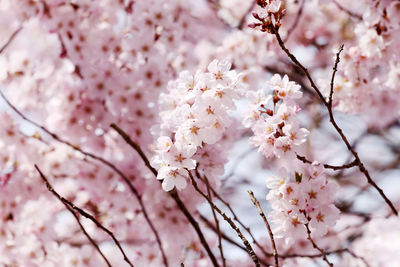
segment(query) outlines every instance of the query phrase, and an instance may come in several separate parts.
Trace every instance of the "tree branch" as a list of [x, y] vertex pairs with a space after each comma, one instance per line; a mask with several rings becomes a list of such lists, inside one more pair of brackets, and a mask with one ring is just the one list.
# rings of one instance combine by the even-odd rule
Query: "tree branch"
[[273, 253], [275, 261], [275, 267], [279, 267], [278, 256], [279, 258], [278, 254], [274, 238], [271, 228], [267, 219], [258, 201], [255, 197], [252, 191], [248, 190], [248, 193], [252, 202], [256, 206], [260, 216], [261, 216], [267, 228], [270, 238], [273, 250]]
[[[207, 242], [196, 220], [195, 220], [179, 197], [179, 196], [176, 190], [174, 190], [169, 192], [169, 194], [175, 201], [179, 208], [183, 213], [195, 230], [203, 246], [206, 250], [214, 266], [218, 266], [218, 263]], [[113, 123], [109, 126], [118, 132], [118, 134], [123, 138], [125, 142], [133, 148], [140, 156], [148, 169], [157, 177], [157, 171], [150, 164], [148, 159], [140, 147], [140, 146], [135, 143], [120, 127]]]
[[[353, 160], [353, 161], [347, 164], [345, 164], [338, 166], [326, 164], [323, 164], [324, 168], [336, 170], [341, 170], [350, 168], [358, 165], [358, 162], [355, 160]], [[311, 164], [312, 164], [312, 161], [308, 160], [305, 156], [303, 156], [296, 154], [298, 159], [304, 163]]]
[[76, 206], [71, 202], [66, 199], [57, 193], [51, 185], [48, 180], [36, 164], [34, 166], [50, 192], [63, 203], [66, 208], [71, 212], [77, 221], [80, 226], [82, 230], [88, 238], [90, 242], [94, 245], [96, 249], [101, 255], [107, 263], [108, 266], [112, 266], [100, 250], [98, 246], [85, 230], [80, 222], [78, 217], [74, 211], [74, 210], [86, 218], [92, 221], [98, 227], [108, 234], [113, 240], [121, 252], [123, 256], [125, 261], [132, 267], [134, 266], [130, 261], [121, 246], [119, 242], [115, 237], [113, 233], [105, 227], [97, 220], [91, 215], [87, 213], [83, 210]]
[[334, 81], [337, 70], [337, 67], [340, 61], [340, 55], [343, 50], [344, 46], [344, 44], [342, 44], [339, 49], [336, 55], [336, 59], [334, 64], [333, 71], [330, 84], [330, 91], [328, 103], [330, 107], [331, 109], [332, 107], [332, 100], [334, 88]]
[[[335, 250], [329, 251], [325, 251], [325, 255], [337, 254], [341, 254], [347, 252], [355, 258], [362, 260], [367, 267], [369, 267], [370, 266], [366, 260], [362, 257], [357, 255], [349, 249], [347, 248], [341, 248]], [[319, 258], [323, 256], [321, 253], [315, 254], [298, 254], [295, 253], [291, 254], [279, 254], [278, 257], [283, 259], [292, 258]], [[233, 245], [246, 252], [247, 252], [246, 248], [242, 245], [233, 240], [229, 237], [222, 233], [221, 235], [224, 240]], [[207, 220], [207, 218], [200, 214], [200, 218], [212, 231], [216, 232], [216, 228], [211, 222]], [[267, 266], [270, 266], [270, 264], [266, 263], [263, 259], [259, 259], [261, 263]], [[272, 254], [269, 256], [272, 257]]]
[[[223, 267], [226, 267], [226, 262], [223, 251], [221, 234], [221, 230], [219, 226], [219, 222], [217, 217], [215, 211], [214, 207], [211, 204], [210, 207], [212, 212], [216, 227], [218, 239], [218, 248], [219, 248], [222, 261]], [[210, 189], [211, 187], [209, 182], [207, 178], [205, 179], [207, 188], [207, 194], [211, 201], [212, 201], [212, 194]]]
[[231, 227], [231, 228], [235, 230], [237, 234], [242, 241], [245, 246], [248, 253], [252, 259], [256, 267], [259, 267], [260, 265], [258, 258], [247, 239], [246, 238], [230, 217], [229, 217], [215, 205], [209, 197], [204, 193], [200, 190], [192, 174], [188, 169], [187, 171], [188, 173], [193, 186], [198, 193], [204, 198], [208, 201], [209, 204], [213, 206], [214, 210], [218, 212]]
[[279, 33], [278, 28], [272, 26], [271, 29], [273, 34], [275, 35], [279, 45], [281, 48], [293, 62], [296, 65], [301, 69], [308, 79], [311, 85], [328, 111], [331, 124], [332, 124], [339, 135], [345, 144], [347, 148], [354, 156], [360, 171], [363, 173], [366, 178], [368, 183], [374, 187], [390, 208], [395, 215], [398, 215], [398, 213], [392, 202], [388, 198], [383, 191], [372, 179], [368, 171], [363, 164], [360, 159], [357, 152], [354, 150], [340, 127], [337, 124], [334, 118], [332, 108], [326, 100], [322, 94], [320, 90], [316, 85], [309, 72], [286, 47]]
[[[232, 208], [230, 204], [225, 200], [222, 197], [216, 190], [211, 187], [212, 188], [210, 188], [214, 195], [219, 200], [226, 206], [231, 213], [233, 217], [234, 220], [239, 223], [240, 226], [243, 227], [250, 236], [252, 238], [253, 242], [261, 251], [266, 257], [271, 257], [273, 253], [268, 253], [263, 247], [255, 238], [249, 227], [246, 226], [238, 217], [235, 212]], [[205, 177], [203, 179], [200, 174], [196, 169], [196, 175], [199, 179], [205, 183], [204, 179], [208, 179], [206, 175], [202, 175]]]
[[305, 3], [306, 0], [300, 0], [302, 1], [301, 3], [298, 11], [294, 22], [291, 27], [287, 32], [286, 38], [285, 39], [285, 43], [288, 40], [292, 32], [294, 31], [298, 24], [301, 16], [302, 15]]
[[6, 42], [0, 49], [0, 54], [8, 47], [18, 34], [22, 29], [22, 26], [21, 26], [15, 31], [14, 31]]
[[[12, 110], [13, 110], [24, 120], [31, 124], [40, 129], [57, 141], [68, 146], [74, 150], [79, 152], [84, 155], [88, 157], [98, 161], [107, 166], [117, 173], [127, 185], [138, 201], [144, 217], [151, 230], [154, 234], [162, 255], [166, 259], [164, 251], [161, 245], [161, 241], [158, 233], [150, 219], [141, 197], [137, 190], [125, 174], [116, 167], [115, 165], [103, 158], [83, 150], [77, 146], [63, 139], [43, 126], [32, 120], [28, 118], [11, 103], [6, 97], [0, 89], [0, 95]], [[168, 263], [164, 260], [166, 267], [168, 267]]]
[[340, 4], [336, 1], [338, 0], [333, 0], [333, 1], [337, 7], [341, 10], [345, 12], [350, 16], [356, 18], [358, 20], [362, 20], [362, 16], [351, 11], [345, 8]]
[[307, 239], [312, 243], [313, 247], [319, 251], [321, 251], [320, 252], [322, 256], [324, 261], [331, 267], [333, 267], [333, 264], [327, 259], [325, 251], [318, 246], [312, 238], [311, 236], [311, 232], [309, 228], [309, 222], [305, 223], [307, 224], [304, 224], [307, 230]]

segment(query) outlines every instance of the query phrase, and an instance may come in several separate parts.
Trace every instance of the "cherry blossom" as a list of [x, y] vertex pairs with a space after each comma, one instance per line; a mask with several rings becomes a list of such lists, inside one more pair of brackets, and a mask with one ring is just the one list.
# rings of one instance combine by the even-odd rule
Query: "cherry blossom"
[[[399, 261], [397, 236], [399, 225], [396, 216], [400, 202], [396, 177], [399, 168], [400, 66], [400, 5], [398, 1], [363, 0], [359, 1], [231, 0], [62, 1], [2, 0], [0, 4], [0, 117], [0, 266], [129, 266], [127, 259], [135, 266], [308, 266], [334, 264], [338, 266], [397, 266]], [[248, 198], [246, 190], [253, 190], [261, 205], [258, 211]], [[42, 179], [38, 169], [47, 177], [48, 184]], [[259, 217], [260, 211], [265, 211], [265, 220]], [[91, 215], [93, 220], [86, 218], [83, 211]]]

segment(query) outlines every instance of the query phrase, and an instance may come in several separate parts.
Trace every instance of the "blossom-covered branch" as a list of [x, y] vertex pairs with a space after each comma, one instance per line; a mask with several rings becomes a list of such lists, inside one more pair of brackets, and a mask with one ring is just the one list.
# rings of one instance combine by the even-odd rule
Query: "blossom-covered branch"
[[125, 174], [124, 174], [112, 163], [101, 157], [86, 151], [75, 145], [74, 145], [67, 141], [61, 138], [56, 134], [50, 131], [45, 127], [27, 117], [10, 102], [0, 89], [0, 95], [7, 104], [24, 120], [31, 124], [40, 129], [50, 136], [55, 140], [75, 150], [88, 157], [98, 161], [107, 166], [117, 173], [123, 180], [134, 195], [138, 201], [144, 216], [148, 224], [155, 236], [161, 252], [164, 256], [163, 255], [165, 265], [168, 266], [165, 253], [162, 247], [160, 238], [158, 233], [150, 219], [141, 197], [137, 190]]
[[89, 235], [84, 228], [80, 222], [79, 219], [75, 213], [75, 211], [84, 217], [90, 220], [99, 228], [108, 234], [113, 240], [122, 254], [125, 261], [132, 267], [134, 266], [127, 256], [120, 243], [116, 238], [114, 234], [110, 230], [105, 227], [97, 220], [94, 217], [75, 205], [71, 202], [63, 197], [58, 193], [54, 189], [46, 177], [42, 172], [36, 164], [35, 167], [39, 174], [42, 179], [50, 192], [59, 199], [75, 218], [84, 233], [88, 238], [93, 245], [95, 246], [97, 251], [99, 252], [106, 262], [108, 266], [112, 266], [110, 263], [101, 251], [98, 246], [95, 242]]
[[[207, 241], [204, 236], [197, 222], [194, 218], [190, 213], [182, 201], [179, 197], [178, 192], [175, 190], [169, 192], [169, 195], [174, 199], [176, 203], [179, 208], [184, 214], [195, 230], [202, 244], [206, 250], [214, 266], [219, 266], [216, 259], [209, 246]], [[157, 178], [158, 172], [151, 166], [148, 159], [140, 147], [120, 128], [115, 124], [111, 124], [111, 127], [117, 131], [125, 141], [128, 144], [136, 151], [137, 151], [141, 158], [145, 163], [147, 167]]]

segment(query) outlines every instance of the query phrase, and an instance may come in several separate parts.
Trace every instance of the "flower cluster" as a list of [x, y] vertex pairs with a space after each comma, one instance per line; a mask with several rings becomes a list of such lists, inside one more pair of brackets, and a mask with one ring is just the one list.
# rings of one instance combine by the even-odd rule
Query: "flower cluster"
[[300, 86], [289, 80], [287, 76], [281, 77], [276, 73], [268, 83], [273, 92], [272, 95], [266, 95], [262, 89], [256, 92], [250, 92], [248, 97], [253, 101], [247, 109], [243, 123], [245, 127], [251, 128], [255, 134], [250, 140], [251, 144], [258, 147], [265, 157], [269, 158], [274, 155], [278, 157], [292, 158], [296, 156], [295, 152], [297, 147], [306, 141], [309, 131], [304, 128], [300, 128], [298, 120], [296, 116], [300, 109], [293, 100], [301, 97], [302, 93], [300, 90]]
[[[334, 87], [334, 100], [333, 105], [337, 110], [351, 114], [360, 114], [365, 120], [370, 128], [382, 128], [397, 120], [400, 108], [399, 96], [399, 75], [400, 71], [398, 63], [400, 39], [398, 38], [400, 29], [398, 18], [400, 14], [399, 9], [400, 4], [396, 1], [384, 1], [372, 2], [367, 1], [363, 12], [364, 16], [354, 27], [354, 38], [345, 44], [346, 48], [342, 56], [342, 60]], [[326, 94], [330, 93], [329, 78], [321, 79], [321, 81], [324, 85]]]
[[308, 236], [304, 225], [308, 223], [314, 237], [320, 237], [326, 234], [329, 227], [334, 226], [339, 217], [339, 211], [333, 203], [336, 189], [336, 185], [327, 181], [323, 166], [315, 163], [311, 165], [304, 165], [301, 171], [292, 172], [282, 168], [276, 177], [267, 178], [267, 186], [270, 190], [267, 196], [267, 200], [272, 204], [273, 211], [269, 214], [271, 221], [275, 223], [275, 227], [274, 232], [277, 237], [282, 237], [286, 238], [286, 244], [292, 244], [295, 240], [304, 239]]
[[258, 0], [257, 3], [260, 8], [253, 12], [253, 17], [259, 21], [248, 26], [252, 28], [260, 27], [261, 31], [265, 32], [265, 31], [273, 33], [272, 27], [277, 28], [281, 27], [281, 20], [284, 15], [286, 11], [281, 9], [281, 0]]
[[169, 191], [176, 187], [181, 190], [186, 186], [185, 169], [190, 170], [196, 168], [196, 161], [192, 158], [199, 147], [214, 144], [220, 140], [231, 121], [228, 112], [235, 108], [234, 99], [238, 99], [241, 90], [240, 77], [234, 70], [230, 70], [231, 64], [226, 61], [220, 61], [214, 60], [209, 64], [207, 73], [198, 72], [194, 75], [187, 71], [182, 71], [176, 81], [169, 83], [169, 90], [168, 94], [161, 94], [160, 105], [166, 108], [161, 114], [162, 121], [161, 125], [161, 129], [166, 135], [158, 138], [156, 149], [156, 154], [152, 160], [152, 165], [158, 169], [158, 174], [157, 179], [163, 180], [162, 186], [165, 191]]
[[[333, 199], [335, 187], [332, 183], [328, 183], [323, 171], [323, 167], [317, 164], [305, 165], [300, 168], [293, 168], [294, 164], [290, 164], [290, 172], [283, 167], [277, 177], [267, 179], [267, 186], [270, 190], [267, 198], [271, 203], [273, 210], [270, 214], [271, 219], [277, 227], [274, 232], [279, 237], [285, 237], [288, 245], [299, 239], [305, 238], [307, 233], [304, 225], [308, 224], [314, 236], [322, 236], [327, 232], [327, 228], [334, 225], [338, 217], [339, 211], [333, 204]], [[296, 115], [300, 109], [294, 100], [302, 97], [300, 86], [289, 80], [287, 76], [281, 77], [277, 73], [271, 79], [268, 84], [272, 91], [272, 95], [265, 95], [264, 90], [249, 93], [249, 97], [253, 100], [246, 112], [243, 124], [253, 130], [254, 136], [249, 139], [252, 144], [259, 147], [259, 151], [267, 158], [274, 156], [285, 160], [281, 162], [289, 162], [296, 157], [296, 149], [306, 141], [309, 131], [304, 128], [300, 128]]]

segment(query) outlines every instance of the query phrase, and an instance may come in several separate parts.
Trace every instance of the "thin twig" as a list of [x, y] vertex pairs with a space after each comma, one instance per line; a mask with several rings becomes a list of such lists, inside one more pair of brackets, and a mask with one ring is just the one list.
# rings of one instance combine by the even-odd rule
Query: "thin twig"
[[123, 130], [118, 126], [114, 123], [113, 123], [109, 126], [112, 128], [123, 138], [125, 142], [131, 146], [139, 155], [145, 164], [148, 169], [156, 176], [157, 176], [157, 170], [152, 167], [147, 157], [139, 145], [134, 142], [124, 130]]
[[[234, 220], [239, 223], [239, 225], [245, 229], [252, 239], [254, 244], [258, 247], [265, 256], [268, 257], [272, 256], [272, 254], [267, 252], [263, 247], [255, 238], [250, 228], [245, 225], [238, 217], [235, 212], [232, 208], [230, 204], [225, 200], [222, 197], [213, 187], [210, 188], [214, 195], [219, 200], [228, 208], [232, 215]], [[198, 178], [205, 183], [204, 179], [207, 179], [207, 176], [203, 174], [204, 178], [202, 178], [200, 174], [196, 169], [195, 171]]]
[[252, 202], [256, 206], [260, 216], [261, 216], [267, 228], [270, 238], [273, 250], [273, 253], [275, 261], [275, 267], [279, 267], [278, 256], [279, 258], [278, 254], [274, 238], [273, 233], [270, 226], [268, 221], [261, 207], [259, 202], [255, 197], [252, 191], [248, 190], [248, 193]]
[[[169, 194], [175, 201], [179, 208], [183, 213], [195, 230], [201, 242], [212, 262], [215, 267], [217, 267], [218, 263], [205, 238], [197, 222], [188, 210], [184, 204], [181, 200], [176, 190], [174, 190], [169, 192]], [[123, 138], [125, 142], [129, 145], [138, 153], [148, 169], [157, 177], [157, 171], [151, 166], [149, 161], [147, 157], [142, 150], [139, 145], [136, 144], [120, 127], [113, 123], [109, 126], [118, 132], [118, 134]]]
[[369, 263], [365, 260], [365, 258], [355, 254], [353, 251], [347, 248], [343, 250], [345, 250], [345, 251], [355, 258], [359, 259], [367, 266], [365, 267], [370, 267]]
[[239, 228], [236, 225], [230, 217], [229, 217], [214, 204], [206, 194], [201, 191], [198, 186], [192, 174], [188, 169], [187, 171], [188, 173], [191, 181], [194, 188], [201, 196], [207, 200], [209, 204], [213, 206], [214, 210], [218, 212], [231, 227], [232, 229], [236, 231], [237, 234], [242, 241], [245, 246], [248, 253], [252, 259], [256, 267], [259, 267], [260, 265], [258, 258], [250, 244]]
[[[235, 246], [243, 251], [247, 253], [247, 249], [242, 245], [226, 235], [225, 233], [221, 232], [221, 235], [222, 239]], [[206, 225], [209, 228], [216, 233], [217, 233], [216, 227], [209, 221], [208, 220], [204, 215], [200, 214], [200, 218]], [[267, 263], [263, 258], [259, 258], [260, 263], [265, 266], [269, 267], [271, 263]], [[272, 257], [272, 253], [268, 256], [266, 257]]]
[[328, 103], [331, 108], [332, 108], [332, 100], [334, 88], [334, 81], [337, 70], [337, 67], [340, 61], [340, 55], [343, 50], [344, 46], [344, 44], [342, 44], [339, 49], [336, 55], [336, 59], [334, 65], [331, 79], [330, 86], [330, 91]]
[[[245, 229], [252, 239], [254, 244], [258, 247], [265, 256], [268, 257], [272, 256], [272, 254], [267, 252], [255, 238], [250, 228], [245, 225], [238, 217], [235, 212], [232, 208], [230, 204], [225, 200], [223, 198], [214, 188], [210, 187], [210, 188], [214, 195], [220, 201], [228, 208], [232, 215], [234, 220], [239, 223], [239, 225]], [[208, 179], [206, 175], [201, 176], [197, 169], [195, 169], [196, 176], [204, 183], [206, 183], [205, 180]]]
[[17, 30], [13, 32], [7, 41], [0, 49], [0, 54], [6, 49], [15, 38], [20, 31], [22, 30], [22, 26], [20, 26]]
[[345, 12], [352, 17], [353, 17], [359, 20], [362, 20], [362, 16], [351, 11], [345, 8], [340, 4], [336, 1], [338, 0], [333, 0], [333, 1], [337, 7], [341, 10]]
[[292, 32], [294, 31], [298, 24], [301, 16], [302, 15], [305, 3], [306, 0], [301, 0], [301, 3], [298, 11], [294, 22], [291, 27], [287, 32], [287, 33], [286, 37], [284, 41], [286, 42], [289, 38]]
[[331, 267], [333, 267], [333, 264], [327, 259], [325, 251], [318, 246], [312, 238], [311, 236], [311, 232], [309, 227], [309, 223], [308, 221], [305, 225], [307, 232], [307, 239], [311, 242], [313, 247], [319, 251], [320, 251], [321, 254], [324, 261]]
[[238, 21], [238, 26], [237, 26], [239, 30], [243, 30], [246, 25], [246, 19], [249, 13], [251, 12], [255, 5], [257, 1], [255, 0], [252, 1], [252, 2], [244, 14], [241, 18], [239, 22]]
[[92, 216], [81, 209], [77, 207], [71, 202], [66, 199], [56, 192], [45, 176], [36, 164], [34, 166], [50, 192], [64, 204], [64, 205], [71, 213], [75, 218], [84, 233], [88, 238], [90, 242], [91, 242], [107, 263], [108, 266], [112, 266], [100, 250], [98, 246], [92, 238], [91, 238], [82, 225], [75, 211], [76, 211], [83, 216], [89, 219], [105, 232], [110, 235], [120, 250], [125, 260], [129, 265], [133, 267], [133, 265], [130, 261], [126, 255], [119, 242], [115, 237], [111, 231], [106, 228]]
[[[355, 160], [353, 160], [353, 161], [347, 164], [340, 165], [338, 166], [326, 164], [323, 164], [324, 168], [336, 170], [341, 170], [350, 168], [358, 165], [358, 162]], [[297, 154], [297, 159], [301, 160], [303, 162], [308, 164], [312, 164], [312, 161], [308, 160], [305, 156], [301, 156]]]
[[366, 178], [368, 183], [373, 186], [391, 209], [397, 217], [398, 213], [392, 202], [391, 202], [380, 187], [374, 182], [369, 173], [360, 159], [358, 154], [352, 147], [347, 138], [344, 134], [342, 130], [335, 121], [332, 108], [324, 97], [320, 90], [316, 85], [309, 72], [286, 47], [279, 33], [278, 28], [270, 27], [277, 40], [279, 45], [281, 48], [293, 62], [296, 65], [301, 69], [306, 76], [310, 83], [312, 87], [318, 95], [321, 101], [327, 109], [329, 114], [330, 121], [350, 152], [352, 153], [356, 161], [360, 171], [363, 173]]
[[[336, 250], [328, 251], [324, 251], [325, 255], [340, 254], [347, 252], [355, 258], [362, 260], [367, 267], [369, 267], [369, 265], [366, 260], [362, 257], [357, 255], [349, 249], [347, 248], [341, 248]], [[290, 258], [319, 258], [323, 256], [324, 255], [320, 253], [316, 254], [297, 254], [293, 253], [295, 254], [279, 254], [278, 257], [283, 259]], [[247, 252], [246, 248], [244, 246], [233, 240], [229, 237], [222, 233], [221, 235], [224, 240], [233, 245], [246, 252]], [[206, 217], [200, 214], [200, 218], [211, 230], [215, 232], [217, 231], [215, 226], [209, 221], [208, 221]], [[263, 259], [259, 258], [260, 262], [261, 263], [267, 266], [270, 266], [270, 264], [266, 263]], [[272, 257], [272, 254], [269, 256]]]
[[141, 196], [137, 190], [125, 174], [120, 170], [112, 163], [101, 157], [93, 154], [89, 152], [83, 150], [77, 146], [61, 138], [56, 134], [52, 132], [45, 127], [34, 121], [28, 118], [9, 101], [0, 89], [0, 95], [8, 105], [13, 110], [24, 120], [35, 126], [43, 131], [57, 141], [64, 144], [86, 156], [102, 163], [110, 168], [120, 176], [127, 185], [136, 198], [137, 199], [146, 221], [149, 226], [155, 237], [160, 250], [163, 257], [165, 266], [168, 267], [168, 262], [167, 264], [165, 253], [161, 245], [161, 241], [158, 233], [154, 226], [149, 217]]
[[[217, 217], [213, 206], [211, 204], [210, 207], [212, 212], [216, 227], [218, 239], [218, 248], [219, 248], [222, 261], [223, 267], [226, 267], [226, 262], [223, 251], [221, 234], [221, 230], [219, 226], [219, 222]], [[212, 201], [212, 194], [210, 189], [211, 187], [209, 182], [207, 178], [206, 178], [207, 194], [211, 201]]]

